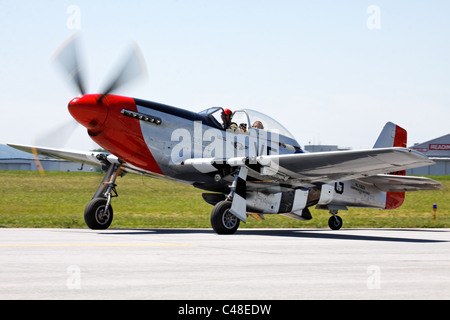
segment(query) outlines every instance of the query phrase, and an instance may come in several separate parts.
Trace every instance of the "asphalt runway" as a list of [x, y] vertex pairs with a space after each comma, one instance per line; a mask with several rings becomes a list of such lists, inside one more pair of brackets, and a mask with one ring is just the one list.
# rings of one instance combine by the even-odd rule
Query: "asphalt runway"
[[338, 231], [323, 229], [241, 229], [234, 235], [218, 235], [208, 229], [110, 229], [102, 232], [84, 229], [0, 229], [0, 299], [191, 299], [303, 300], [308, 299], [450, 299], [450, 229], [342, 229]]

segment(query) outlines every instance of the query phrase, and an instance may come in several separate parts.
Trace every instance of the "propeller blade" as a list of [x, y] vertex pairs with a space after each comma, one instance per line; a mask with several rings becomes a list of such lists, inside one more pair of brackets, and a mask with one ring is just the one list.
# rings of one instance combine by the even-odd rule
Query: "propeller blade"
[[53, 60], [58, 62], [62, 68], [66, 76], [68, 81], [73, 83], [77, 88], [80, 94], [83, 95], [86, 93], [85, 87], [85, 83], [83, 79], [82, 72], [83, 65], [80, 60], [78, 52], [78, 36], [76, 33], [63, 43], [53, 56]]
[[61, 124], [57, 127], [51, 129], [45, 133], [39, 136], [35, 141], [37, 146], [44, 146], [56, 148], [63, 148], [69, 140], [73, 133], [78, 128], [78, 124], [75, 119], [69, 119], [69, 120]]
[[42, 177], [45, 176], [45, 172], [42, 165], [41, 164], [39, 158], [39, 156], [35, 147], [32, 147], [32, 151], [34, 158], [34, 159], [37, 169]]
[[108, 94], [115, 91], [119, 88], [126, 84], [135, 80], [143, 76], [147, 76], [147, 71], [145, 62], [141, 52], [138, 46], [134, 44], [131, 49], [131, 50], [126, 59], [123, 60], [122, 66], [113, 81], [102, 91], [103, 95], [100, 100], [104, 98]]
[[[32, 146], [47, 146], [55, 148], [63, 148], [75, 130], [78, 126], [78, 123], [74, 119], [70, 119], [70, 120], [55, 128], [51, 130], [37, 139], [33, 139]], [[31, 148], [34, 158], [35, 163], [38, 170], [43, 177], [45, 173], [43, 166], [40, 161], [39, 156], [35, 147]]]

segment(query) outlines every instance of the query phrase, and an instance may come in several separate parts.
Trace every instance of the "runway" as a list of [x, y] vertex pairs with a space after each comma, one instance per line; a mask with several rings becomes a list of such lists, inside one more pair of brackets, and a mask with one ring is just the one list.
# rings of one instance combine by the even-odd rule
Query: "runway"
[[190, 299], [304, 300], [309, 299], [450, 299], [450, 229], [342, 229], [338, 231], [323, 229], [241, 229], [234, 235], [218, 235], [207, 229], [145, 229], [96, 231], [85, 229], [0, 229], [0, 299]]

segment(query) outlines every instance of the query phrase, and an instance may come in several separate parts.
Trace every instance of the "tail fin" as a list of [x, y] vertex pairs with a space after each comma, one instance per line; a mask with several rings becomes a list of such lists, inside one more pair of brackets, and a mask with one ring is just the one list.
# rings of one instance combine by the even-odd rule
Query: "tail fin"
[[401, 127], [389, 121], [384, 127], [375, 144], [373, 148], [399, 147], [407, 148], [407, 131]]
[[[400, 147], [407, 148], [407, 131], [401, 127], [389, 121], [384, 127], [377, 140], [373, 148], [379, 148]], [[386, 192], [386, 204], [385, 209], [394, 209], [399, 207], [403, 204], [405, 197], [405, 192]], [[406, 170], [400, 170], [402, 171], [392, 172], [389, 174], [393, 175], [397, 175], [406, 176]]]

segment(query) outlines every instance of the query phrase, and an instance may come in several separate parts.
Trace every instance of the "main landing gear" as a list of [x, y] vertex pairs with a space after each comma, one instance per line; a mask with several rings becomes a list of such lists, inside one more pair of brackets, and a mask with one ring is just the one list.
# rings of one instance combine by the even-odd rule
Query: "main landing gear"
[[245, 224], [246, 218], [246, 182], [248, 169], [244, 167], [239, 167], [235, 173], [234, 180], [230, 188], [230, 193], [224, 200], [217, 203], [214, 207], [211, 214], [211, 225], [214, 231], [219, 234], [234, 234], [238, 229], [241, 219]]
[[105, 176], [92, 199], [86, 206], [84, 214], [85, 222], [90, 229], [99, 230], [107, 229], [111, 225], [113, 218], [113, 209], [111, 205], [111, 198], [119, 196], [115, 188], [116, 186], [115, 181], [118, 176], [122, 175], [123, 169], [122, 165], [116, 164], [111, 164], [109, 167]]
[[220, 202], [215, 205], [212, 211], [211, 216], [211, 225], [215, 232], [219, 234], [234, 234], [238, 228], [240, 224], [240, 219], [231, 213], [230, 210], [232, 203], [231, 201], [225, 201]]

